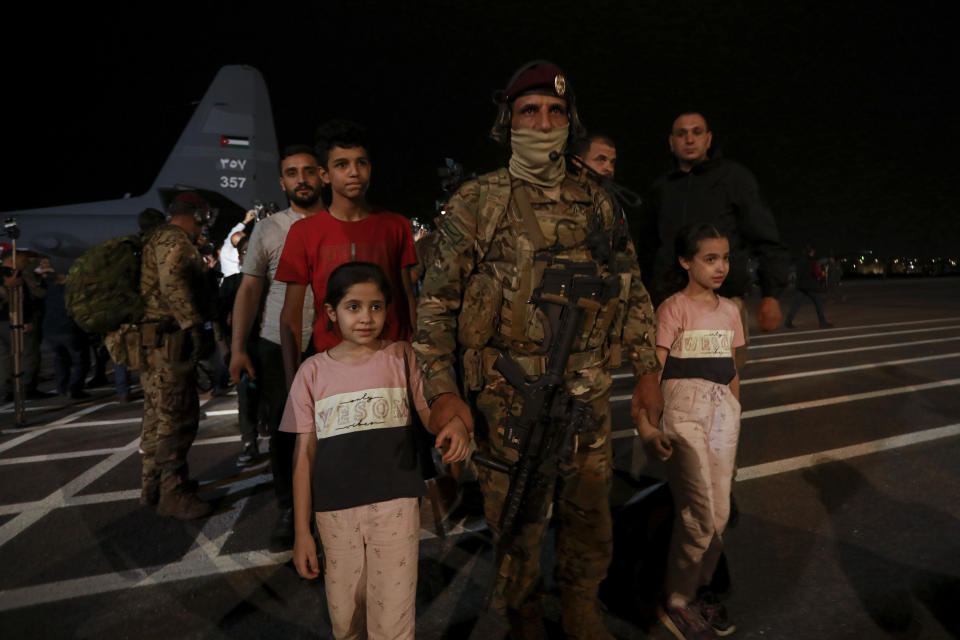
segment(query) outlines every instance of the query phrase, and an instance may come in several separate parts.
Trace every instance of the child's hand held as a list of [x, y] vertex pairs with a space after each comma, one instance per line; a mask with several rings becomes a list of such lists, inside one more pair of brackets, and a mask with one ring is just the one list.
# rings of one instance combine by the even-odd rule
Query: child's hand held
[[645, 415], [641, 412], [637, 426], [638, 434], [642, 441], [645, 448], [650, 456], [662, 461], [668, 460], [672, 454], [672, 446], [669, 439], [656, 427], [651, 424]]

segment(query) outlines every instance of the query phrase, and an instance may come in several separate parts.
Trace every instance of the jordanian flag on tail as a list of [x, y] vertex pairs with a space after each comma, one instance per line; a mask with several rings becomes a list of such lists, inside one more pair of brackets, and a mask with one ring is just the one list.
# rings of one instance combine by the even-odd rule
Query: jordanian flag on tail
[[249, 148], [250, 144], [249, 138], [230, 136], [221, 136], [221, 147], [236, 148]]

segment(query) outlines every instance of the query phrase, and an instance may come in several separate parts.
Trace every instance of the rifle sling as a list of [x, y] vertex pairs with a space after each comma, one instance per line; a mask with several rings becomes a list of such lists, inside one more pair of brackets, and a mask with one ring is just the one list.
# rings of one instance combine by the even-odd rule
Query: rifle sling
[[547, 248], [549, 245], [540, 226], [525, 188], [520, 187], [513, 190], [512, 194], [516, 208], [523, 223], [528, 237], [537, 252]]

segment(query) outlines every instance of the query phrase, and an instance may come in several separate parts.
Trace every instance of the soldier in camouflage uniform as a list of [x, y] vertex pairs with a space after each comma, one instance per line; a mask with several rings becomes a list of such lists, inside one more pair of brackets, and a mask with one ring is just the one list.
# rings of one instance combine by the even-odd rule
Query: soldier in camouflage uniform
[[[559, 68], [542, 60], [523, 66], [497, 96], [499, 114], [491, 136], [511, 146], [510, 166], [467, 183], [451, 198], [439, 227], [436, 254], [426, 271], [417, 315], [418, 325], [413, 345], [425, 378], [424, 393], [432, 407], [431, 422], [439, 426], [457, 417], [473, 428], [473, 415], [461, 396], [450, 370], [459, 356], [467, 399], [476, 408], [476, 440], [481, 450], [506, 461], [517, 461], [518, 452], [503, 445], [506, 416], [519, 414], [521, 406], [517, 393], [492, 366], [498, 352], [511, 356], [532, 380], [544, 372], [544, 315], [529, 301], [547, 269], [561, 268], [560, 260], [571, 261], [614, 284], [615, 295], [599, 302], [580, 298], [577, 305], [585, 307], [580, 332], [564, 376], [568, 391], [592, 408], [593, 424], [580, 434], [572, 464], [563, 465], [543, 504], [540, 521], [523, 521], [500, 569], [491, 606], [506, 614], [515, 637], [541, 637], [544, 633], [538, 605], [539, 556], [551, 501], [557, 518], [556, 579], [561, 591], [563, 628], [567, 638], [611, 638], [603, 624], [597, 601], [598, 585], [605, 576], [612, 554], [612, 528], [608, 497], [612, 478], [609, 369], [619, 365], [622, 354], [629, 360], [639, 381], [634, 404], [657, 418], [661, 402], [657, 377], [653, 310], [641, 280], [632, 243], [626, 238], [614, 241], [614, 215], [608, 195], [589, 175], [567, 173], [563, 152], [570, 138], [582, 132], [573, 97]], [[480, 470], [487, 522], [495, 534], [509, 482], [507, 475], [484, 468]]]
[[141, 504], [156, 505], [158, 514], [183, 519], [191, 519], [209, 515], [213, 506], [196, 496], [196, 483], [189, 480], [187, 454], [197, 432], [199, 420], [199, 404], [197, 392], [196, 362], [212, 353], [212, 335], [204, 326], [206, 318], [203, 309], [205, 294], [202, 261], [195, 243], [204, 226], [211, 223], [215, 213], [195, 192], [182, 192], [169, 207], [169, 223], [154, 229], [147, 238], [142, 256], [141, 293], [144, 299], [145, 313], [141, 331], [144, 350], [141, 380], [144, 392], [144, 412], [141, 446], [143, 452]]

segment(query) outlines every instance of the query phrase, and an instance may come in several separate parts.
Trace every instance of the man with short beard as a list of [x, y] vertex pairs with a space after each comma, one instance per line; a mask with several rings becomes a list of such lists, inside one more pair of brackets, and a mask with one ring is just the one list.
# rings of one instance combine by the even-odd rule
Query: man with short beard
[[580, 162], [601, 175], [611, 179], [615, 179], [616, 158], [616, 149], [614, 141], [608, 136], [601, 134], [591, 134], [584, 138], [576, 140], [572, 149], [576, 162]]
[[[289, 230], [295, 222], [313, 215], [325, 207], [321, 197], [321, 182], [316, 158], [312, 149], [304, 144], [285, 148], [280, 164], [280, 183], [289, 200], [290, 207], [274, 214], [256, 224], [250, 238], [241, 271], [243, 275], [232, 311], [232, 342], [230, 372], [232, 380], [240, 384], [242, 376], [259, 386], [261, 413], [270, 436], [270, 457], [279, 515], [270, 537], [270, 551], [283, 551], [293, 546], [292, 464], [295, 435], [278, 431], [287, 395], [280, 342], [280, 315], [286, 291], [286, 283], [273, 280]], [[243, 443], [239, 462], [252, 462], [258, 452], [255, 440]], [[304, 312], [302, 327], [302, 345], [309, 346], [314, 316]], [[251, 333], [264, 291], [266, 292], [259, 338], [251, 340]], [[312, 299], [304, 307], [313, 310]]]

